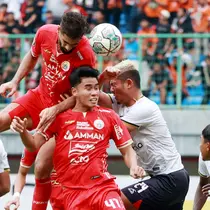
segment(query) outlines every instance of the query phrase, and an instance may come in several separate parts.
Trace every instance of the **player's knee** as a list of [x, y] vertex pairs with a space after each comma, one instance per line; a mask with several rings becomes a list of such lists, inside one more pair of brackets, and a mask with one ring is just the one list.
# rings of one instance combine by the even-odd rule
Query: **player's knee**
[[35, 161], [35, 175], [36, 179], [44, 179], [50, 177], [51, 171], [52, 171], [52, 167], [49, 166], [52, 164], [47, 165], [49, 164], [45, 161], [39, 159]]
[[6, 113], [0, 112], [0, 132], [7, 130], [10, 128], [11, 121], [12, 121], [8, 113]]

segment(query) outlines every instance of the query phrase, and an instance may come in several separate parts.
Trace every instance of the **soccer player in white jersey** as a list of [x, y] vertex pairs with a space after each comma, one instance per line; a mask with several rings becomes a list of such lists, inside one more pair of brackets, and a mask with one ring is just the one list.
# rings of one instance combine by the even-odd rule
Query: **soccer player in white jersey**
[[[144, 168], [151, 178], [147, 180], [138, 182], [122, 189], [122, 196], [126, 209], [155, 210], [179, 210], [183, 209], [183, 205], [189, 186], [189, 176], [184, 167], [181, 161], [181, 157], [176, 148], [166, 123], [157, 104], [152, 101], [143, 95], [140, 88], [140, 76], [138, 71], [134, 66], [132, 62], [127, 60], [120, 63], [113, 67], [110, 67], [108, 71], [120, 71], [117, 77], [111, 81], [111, 89], [114, 95], [109, 95], [102, 93], [100, 95], [100, 105], [111, 107], [117, 112], [130, 132], [134, 142], [133, 147], [136, 152], [137, 156], [138, 165]], [[107, 70], [102, 73], [101, 77], [106, 78]]]
[[4, 146], [1, 140], [0, 141], [0, 197], [4, 195], [10, 191], [10, 179], [9, 174], [10, 168], [8, 163], [7, 154], [4, 148]]
[[199, 162], [198, 171], [200, 176], [200, 180], [198, 185], [197, 188], [194, 200], [193, 209], [194, 210], [201, 210], [205, 203], [208, 197], [209, 195], [210, 197], [210, 124], [206, 126], [202, 132], [201, 139], [201, 144], [200, 148], [201, 152], [199, 156]]

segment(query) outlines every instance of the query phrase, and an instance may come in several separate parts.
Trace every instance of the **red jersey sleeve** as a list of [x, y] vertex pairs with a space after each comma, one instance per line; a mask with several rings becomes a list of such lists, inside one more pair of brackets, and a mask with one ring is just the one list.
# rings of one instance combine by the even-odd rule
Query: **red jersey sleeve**
[[77, 54], [76, 59], [74, 64], [75, 66], [75, 68], [82, 66], [92, 66], [90, 67], [95, 68], [96, 66], [96, 56], [89, 43], [88, 39], [84, 36], [82, 39], [81, 43], [79, 43], [77, 50]]
[[31, 53], [33, 57], [38, 57], [41, 53], [41, 45], [42, 41], [43, 37], [42, 39], [43, 33], [42, 35], [43, 31], [42, 33], [42, 26], [37, 32], [34, 38], [31, 48]]
[[33, 152], [29, 152], [25, 147], [24, 150], [25, 151], [23, 151], [20, 163], [21, 166], [25, 168], [30, 168], [33, 164], [36, 158], [38, 151]]
[[114, 141], [118, 149], [120, 149], [132, 144], [133, 142], [131, 137], [126, 127], [115, 112], [113, 111], [111, 114], [111, 118], [112, 134], [112, 138]]

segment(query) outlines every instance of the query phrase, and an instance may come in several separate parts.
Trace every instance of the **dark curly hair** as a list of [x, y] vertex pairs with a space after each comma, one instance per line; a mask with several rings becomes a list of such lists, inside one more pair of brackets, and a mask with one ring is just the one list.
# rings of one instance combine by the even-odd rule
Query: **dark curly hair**
[[60, 28], [61, 26], [61, 32], [66, 35], [70, 38], [72, 39], [76, 39], [80, 38], [86, 33], [87, 33], [89, 27], [88, 26], [86, 19], [87, 18], [79, 13], [75, 12], [67, 12], [65, 13], [64, 13], [61, 19]]

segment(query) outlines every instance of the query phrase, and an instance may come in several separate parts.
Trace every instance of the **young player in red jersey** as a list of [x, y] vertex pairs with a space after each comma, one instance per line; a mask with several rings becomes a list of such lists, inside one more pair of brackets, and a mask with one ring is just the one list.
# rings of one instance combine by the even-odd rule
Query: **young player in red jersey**
[[135, 178], [144, 176], [144, 170], [137, 166], [136, 157], [131, 145], [132, 141], [128, 131], [114, 111], [97, 106], [99, 95], [99, 86], [97, 78], [98, 72], [89, 67], [80, 67], [70, 75], [70, 82], [72, 85], [72, 93], [76, 100], [76, 104], [74, 108], [58, 115], [54, 122], [45, 133], [41, 134], [37, 133], [34, 137], [26, 131], [26, 121], [17, 117], [16, 116], [11, 125], [13, 129], [20, 133], [23, 143], [31, 150], [39, 148], [45, 141], [55, 135], [56, 144], [53, 161], [58, 177], [63, 189], [64, 203], [64, 209], [68, 210], [72, 209], [77, 210], [87, 210], [91, 209], [98, 210], [125, 209], [120, 196], [120, 192], [114, 181], [114, 177], [107, 171], [107, 165], [106, 161], [107, 155], [106, 150], [109, 146], [109, 140], [113, 139], [116, 145], [122, 154], [126, 164], [130, 169], [130, 175]]
[[[35, 129], [39, 121], [39, 114], [44, 109], [55, 105], [56, 109], [61, 112], [60, 104], [56, 105], [60, 100], [60, 95], [68, 93], [71, 87], [69, 83], [68, 78], [72, 71], [79, 66], [86, 65], [94, 67], [95, 63], [95, 56], [89, 43], [87, 38], [83, 35], [86, 33], [87, 25], [86, 18], [78, 13], [70, 12], [72, 13], [65, 13], [62, 17], [60, 25], [46, 25], [40, 28], [36, 34], [30, 52], [28, 52], [22, 61], [14, 77], [11, 81], [0, 86], [0, 94], [5, 97], [8, 92], [8, 97], [12, 96], [17, 89], [20, 82], [34, 67], [37, 62], [39, 56], [41, 55], [43, 59], [43, 64], [42, 75], [39, 86], [35, 89], [29, 90], [26, 94], [10, 104], [0, 112], [0, 131], [7, 130], [14, 116], [18, 116], [21, 118], [27, 118], [28, 122], [27, 127], [30, 129]], [[51, 171], [51, 167], [46, 167], [53, 163], [51, 163], [51, 151], [53, 151], [50, 146], [43, 145], [38, 154], [35, 169], [36, 185], [34, 195], [33, 210], [45, 210], [47, 207], [41, 204], [48, 200], [48, 198], [43, 196], [42, 200], [37, 200], [40, 198], [39, 195], [42, 190], [47, 190], [47, 186], [42, 189], [43, 182], [49, 183], [49, 175]], [[74, 97], [70, 97], [67, 101], [69, 103], [75, 103]], [[35, 207], [36, 204], [43, 207]], [[48, 187], [48, 192], [51, 186], [49, 184]], [[66, 102], [64, 100], [64, 108]], [[49, 193], [43, 194], [48, 195]]]
[[[36, 158], [38, 151], [33, 152], [29, 152], [25, 147], [23, 151], [19, 169], [18, 174], [15, 181], [14, 194], [10, 201], [9, 200], [5, 206], [5, 210], [9, 210], [12, 205], [14, 205], [16, 210], [17, 209], [18, 209], [20, 205], [20, 196], [24, 186], [25, 185], [26, 177], [28, 173]], [[57, 175], [55, 170], [53, 170], [51, 174], [51, 184], [52, 188], [51, 193], [49, 190], [50, 196], [50, 203], [52, 207], [53, 210], [63, 210], [63, 198], [62, 189], [60, 184], [57, 179]], [[48, 201], [46, 201], [47, 205]]]

